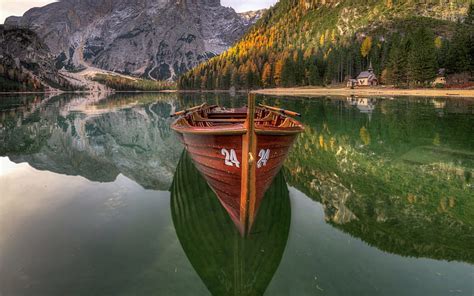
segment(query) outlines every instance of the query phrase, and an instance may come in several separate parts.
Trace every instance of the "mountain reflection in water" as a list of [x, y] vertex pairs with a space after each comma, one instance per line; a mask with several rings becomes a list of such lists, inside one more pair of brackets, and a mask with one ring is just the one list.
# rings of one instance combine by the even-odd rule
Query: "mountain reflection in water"
[[114, 97], [102, 100], [92, 99], [85, 100], [68, 96], [62, 96], [48, 99], [42, 107], [37, 100], [33, 100], [33, 106], [15, 111], [4, 111], [1, 136], [4, 141], [0, 153], [7, 156], [14, 162], [27, 162], [34, 168], [67, 175], [80, 175], [92, 181], [113, 182], [120, 173], [127, 176], [147, 189], [165, 190], [169, 188], [181, 148], [170, 129], [169, 115], [174, 106], [169, 97], [161, 101], [155, 94], [139, 98], [146, 105], [137, 105], [136, 98], [129, 98]]
[[0, 106], [0, 295], [47, 295], [96, 294], [149, 295], [155, 293], [167, 295], [220, 295], [233, 292], [249, 295], [448, 295], [471, 295], [474, 270], [474, 136], [474, 104], [473, 100], [430, 98], [289, 98], [259, 97], [259, 102], [301, 112], [306, 129], [292, 149], [283, 172], [268, 193], [281, 198], [267, 201], [269, 211], [262, 211], [260, 227], [252, 241], [242, 243], [217, 200], [185, 157], [181, 159], [183, 148], [170, 129], [169, 113], [205, 102], [233, 107], [245, 104], [246, 97], [217, 94], [118, 94], [108, 97], [84, 97], [80, 95], [1, 97]]

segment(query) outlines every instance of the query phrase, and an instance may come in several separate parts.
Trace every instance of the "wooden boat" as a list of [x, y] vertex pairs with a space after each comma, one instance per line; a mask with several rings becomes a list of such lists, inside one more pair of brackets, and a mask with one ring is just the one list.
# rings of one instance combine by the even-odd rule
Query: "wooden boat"
[[298, 121], [288, 116], [299, 116], [298, 113], [264, 105], [255, 106], [255, 95], [249, 95], [248, 107], [226, 109], [216, 106], [209, 106], [205, 104], [178, 112], [171, 116], [178, 116], [177, 120], [172, 124], [172, 129], [177, 132], [196, 165], [229, 214], [242, 235], [247, 235], [252, 226], [264, 195], [274, 178], [280, 170], [289, 151], [298, 134], [303, 131], [303, 127]]
[[257, 296], [264, 294], [280, 264], [287, 244], [291, 220], [291, 206], [287, 185], [282, 172], [277, 175], [267, 191], [260, 207], [258, 216], [252, 229], [251, 239], [242, 238], [240, 233], [206, 181], [197, 170], [188, 153], [184, 150], [176, 171], [171, 188], [171, 212], [174, 226], [180, 243], [189, 261], [211, 294], [216, 296], [223, 295]]

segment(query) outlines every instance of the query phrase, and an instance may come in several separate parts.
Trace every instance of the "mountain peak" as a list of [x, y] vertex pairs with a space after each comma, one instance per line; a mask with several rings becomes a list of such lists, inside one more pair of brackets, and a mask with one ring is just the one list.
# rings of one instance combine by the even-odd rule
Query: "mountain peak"
[[75, 0], [64, 0], [30, 10], [21, 17], [9, 17], [5, 24], [29, 28], [35, 31], [49, 47], [56, 58], [58, 65], [67, 69], [75, 70], [92, 66], [111, 71], [136, 75], [153, 79], [171, 79], [229, 48], [234, 42], [238, 40], [257, 19], [259, 14], [251, 18], [237, 14], [233, 9], [221, 6], [220, 0]]

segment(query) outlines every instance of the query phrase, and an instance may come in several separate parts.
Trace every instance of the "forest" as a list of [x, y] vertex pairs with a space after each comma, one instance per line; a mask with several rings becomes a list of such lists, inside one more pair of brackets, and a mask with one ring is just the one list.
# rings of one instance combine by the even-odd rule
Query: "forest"
[[[289, 0], [280, 2], [267, 13], [243, 39], [227, 51], [181, 76], [178, 82], [178, 88], [183, 89], [249, 89], [274, 87], [319, 86], [342, 83], [350, 78], [354, 78], [372, 62], [376, 74], [382, 83], [399, 87], [422, 87], [431, 86], [440, 69], [454, 79], [453, 84], [464, 86], [474, 74], [474, 13], [472, 3], [465, 17], [461, 20], [454, 22], [413, 15], [403, 18], [394, 15], [389, 27], [375, 26], [369, 30], [365, 28], [371, 24], [371, 20], [360, 17], [357, 21], [362, 28], [356, 32], [343, 34], [338, 33], [338, 8], [331, 7], [316, 9], [312, 9], [300, 1]], [[381, 9], [393, 10], [391, 1], [387, 1]]]
[[44, 87], [38, 79], [29, 74], [24, 72], [17, 68], [8, 67], [0, 63], [0, 91], [4, 92], [13, 91], [43, 91]]
[[158, 81], [142, 79], [136, 78], [134, 79], [116, 75], [96, 74], [91, 80], [104, 84], [109, 87], [115, 90], [120, 91], [157, 91], [175, 89], [177, 85], [173, 82], [169, 81]]

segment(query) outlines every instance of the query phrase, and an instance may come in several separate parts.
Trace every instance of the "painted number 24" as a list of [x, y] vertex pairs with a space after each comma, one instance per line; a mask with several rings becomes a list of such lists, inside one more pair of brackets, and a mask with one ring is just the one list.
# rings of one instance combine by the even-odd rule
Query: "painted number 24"
[[[231, 149], [230, 151], [226, 149], [222, 149], [221, 152], [222, 155], [225, 156], [225, 165], [233, 167], [234, 166], [235, 166], [240, 169], [240, 163], [237, 158], [237, 155], [234, 149]], [[263, 166], [266, 166], [270, 156], [270, 149], [261, 149], [258, 155], [259, 159], [257, 163], [257, 167], [260, 168]]]
[[226, 149], [222, 149], [221, 152], [222, 155], [225, 156], [225, 165], [230, 166], [232, 166], [231, 167], [235, 165], [238, 168], [240, 168], [240, 162], [238, 161], [236, 153], [234, 149], [231, 149], [230, 152]]

